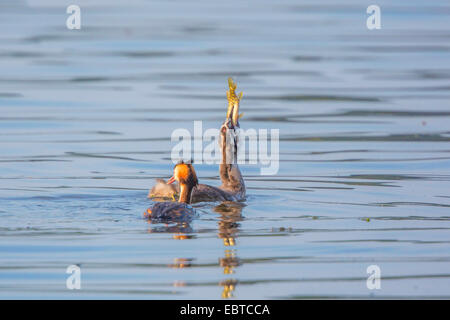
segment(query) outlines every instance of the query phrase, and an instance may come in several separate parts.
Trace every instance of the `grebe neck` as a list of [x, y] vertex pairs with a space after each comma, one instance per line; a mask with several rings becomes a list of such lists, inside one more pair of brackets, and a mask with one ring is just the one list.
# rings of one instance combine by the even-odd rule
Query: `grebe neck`
[[193, 187], [187, 184], [180, 184], [180, 193], [178, 202], [181, 202], [189, 204], [190, 203], [191, 195]]

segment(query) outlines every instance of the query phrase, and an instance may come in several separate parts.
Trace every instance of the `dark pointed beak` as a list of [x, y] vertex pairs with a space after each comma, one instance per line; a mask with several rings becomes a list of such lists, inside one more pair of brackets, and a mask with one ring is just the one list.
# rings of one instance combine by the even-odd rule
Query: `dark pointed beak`
[[227, 114], [227, 118], [226, 118], [224, 123], [228, 129], [234, 129], [236, 126], [236, 124], [233, 118], [234, 110], [235, 107], [233, 106], [231, 106], [228, 113]]
[[226, 126], [230, 129], [234, 129], [235, 127], [235, 126], [232, 119], [230, 117], [227, 122], [228, 125]]
[[167, 184], [171, 184], [175, 181], [175, 177], [173, 176], [168, 180]]

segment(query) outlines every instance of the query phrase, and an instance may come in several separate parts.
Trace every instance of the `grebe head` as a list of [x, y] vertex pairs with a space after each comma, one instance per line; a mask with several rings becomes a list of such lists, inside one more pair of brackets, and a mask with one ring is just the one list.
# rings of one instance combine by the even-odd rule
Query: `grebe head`
[[186, 185], [192, 188], [198, 184], [198, 180], [193, 165], [189, 163], [184, 163], [182, 160], [181, 162], [174, 166], [174, 173], [172, 177], [168, 180], [167, 184], [171, 184], [175, 181], [179, 181], [180, 185]]
[[181, 162], [177, 164], [174, 168], [174, 175], [169, 179], [168, 184], [172, 184], [175, 180], [179, 182], [180, 188], [180, 193], [179, 197], [178, 202], [190, 203], [191, 194], [194, 187], [198, 185], [198, 180], [194, 169], [192, 164]]

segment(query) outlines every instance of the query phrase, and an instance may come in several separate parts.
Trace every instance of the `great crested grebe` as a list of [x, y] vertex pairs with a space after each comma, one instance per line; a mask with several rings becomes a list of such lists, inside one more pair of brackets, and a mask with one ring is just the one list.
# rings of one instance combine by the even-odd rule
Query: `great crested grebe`
[[[230, 77], [228, 80], [229, 89], [227, 92], [228, 106], [226, 118], [220, 129], [220, 137], [219, 142], [222, 160], [219, 169], [219, 173], [222, 184], [220, 187], [216, 187], [203, 184], [198, 184], [192, 187], [190, 195], [189, 203], [205, 201], [241, 201], [245, 199], [246, 190], [244, 181], [237, 163], [238, 132], [239, 128], [239, 113], [240, 101], [242, 97], [242, 92], [237, 96], [235, 92], [237, 86]], [[163, 190], [161, 196], [166, 197], [173, 198], [173, 191], [161, 187], [160, 190]], [[193, 172], [195, 173], [192, 164], [190, 164]], [[168, 185], [171, 183], [169, 179]], [[162, 183], [159, 181], [157, 185]]]
[[237, 162], [238, 135], [239, 123], [239, 104], [242, 97], [242, 91], [238, 97], [235, 92], [236, 85], [231, 78], [228, 79], [229, 89], [227, 92], [228, 106], [226, 118], [220, 129], [220, 135], [219, 144], [221, 151], [222, 160], [219, 167], [219, 173], [222, 184], [219, 188], [207, 185], [201, 184], [194, 188], [192, 195], [192, 202], [211, 201], [241, 201], [245, 199], [245, 184], [239, 168]]
[[144, 213], [145, 217], [154, 221], [189, 221], [195, 213], [195, 211], [190, 205], [192, 192], [194, 187], [198, 186], [198, 180], [192, 164], [188, 164], [181, 162], [174, 167], [174, 173], [167, 183], [169, 185], [176, 181], [178, 181], [180, 189], [178, 202], [158, 202], [155, 204]]

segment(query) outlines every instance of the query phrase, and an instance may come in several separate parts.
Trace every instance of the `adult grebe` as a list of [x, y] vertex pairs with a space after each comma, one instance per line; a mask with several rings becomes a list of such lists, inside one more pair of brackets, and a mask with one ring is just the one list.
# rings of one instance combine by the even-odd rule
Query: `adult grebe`
[[240, 101], [242, 98], [242, 91], [239, 95], [239, 98], [235, 93], [236, 85], [231, 78], [228, 79], [229, 89], [227, 92], [228, 105], [227, 116], [220, 130], [220, 144], [222, 151], [222, 160], [218, 170], [221, 178], [222, 184], [220, 188], [234, 195], [235, 198], [240, 201], [245, 199], [246, 191], [244, 181], [237, 163], [238, 137], [238, 132], [240, 128], [239, 121], [240, 116], [239, 113]]
[[169, 185], [176, 181], [179, 183], [180, 189], [178, 202], [158, 202], [155, 204], [144, 213], [144, 217], [157, 222], [164, 222], [171, 221], [175, 222], [191, 220], [196, 211], [188, 204], [191, 203], [192, 190], [198, 185], [198, 180], [192, 164], [188, 164], [181, 162], [174, 167], [174, 174], [167, 183]]
[[218, 188], [212, 186], [201, 184], [194, 188], [192, 195], [192, 202], [209, 201], [241, 201], [245, 199], [246, 190], [244, 181], [237, 163], [238, 131], [240, 129], [239, 122], [239, 111], [240, 101], [242, 97], [242, 92], [237, 96], [235, 92], [236, 85], [231, 78], [228, 79], [229, 89], [227, 92], [228, 108], [226, 118], [220, 129], [220, 136], [219, 143], [222, 159], [219, 168], [219, 174], [221, 179], [222, 185]]
[[[205, 201], [241, 201], [245, 199], [246, 190], [244, 181], [237, 163], [238, 132], [239, 128], [239, 111], [240, 101], [242, 97], [242, 91], [238, 97], [235, 92], [236, 85], [231, 78], [228, 79], [229, 89], [227, 92], [228, 106], [226, 118], [220, 129], [220, 138], [219, 143], [221, 150], [222, 161], [219, 167], [219, 173], [222, 184], [220, 187], [216, 187], [204, 184], [197, 184], [193, 186], [190, 194], [189, 203]], [[164, 190], [163, 197], [173, 197], [173, 191], [164, 188], [160, 185], [160, 190]], [[195, 174], [192, 164], [189, 164]], [[157, 185], [163, 184], [160, 180]], [[180, 197], [181, 195], [181, 183], [180, 185]], [[167, 184], [171, 183], [170, 179]]]

